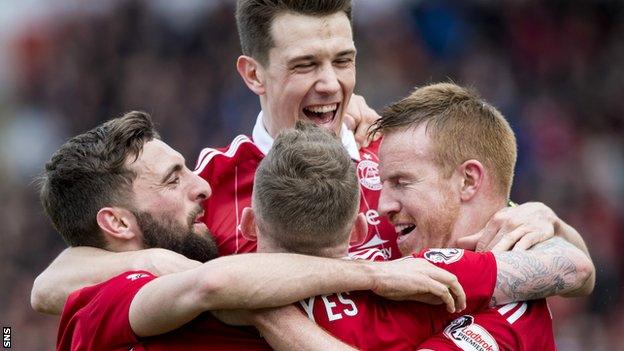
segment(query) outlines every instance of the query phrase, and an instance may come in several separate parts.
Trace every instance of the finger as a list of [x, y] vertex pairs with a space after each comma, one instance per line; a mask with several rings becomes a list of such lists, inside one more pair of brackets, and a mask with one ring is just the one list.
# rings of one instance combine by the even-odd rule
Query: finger
[[449, 284], [449, 288], [452, 294], [455, 298], [456, 309], [458, 313], [459, 312], [465, 309], [467, 304], [466, 299], [466, 295], [463, 288], [459, 282], [459, 281], [455, 280], [450, 286]]
[[527, 250], [532, 247], [536, 244], [543, 241], [543, 236], [539, 233], [534, 233], [536, 232], [525, 235], [521, 238], [518, 241], [513, 247], [512, 251], [520, 251]]
[[470, 250], [475, 250], [477, 244], [482, 234], [481, 232], [477, 232], [477, 233], [463, 237], [458, 239], [456, 243], [457, 247], [460, 248]]
[[463, 288], [455, 275], [438, 267], [435, 267], [441, 270], [430, 274], [431, 278], [440, 282], [446, 286], [446, 287], [454, 297], [455, 305], [455, 309], [458, 311], [465, 309], [466, 305], [466, 296]]
[[370, 142], [367, 136], [367, 133], [369, 125], [364, 122], [361, 122], [357, 127], [354, 136], [357, 143], [360, 148], [366, 147], [368, 146]]
[[456, 309], [455, 301], [450, 291], [446, 285], [441, 283], [440, 282], [430, 278], [427, 285], [430, 293], [437, 297], [441, 299], [446, 306], [447, 311], [450, 313], [454, 313]]
[[486, 251], [492, 251], [494, 247], [497, 247], [500, 243], [503, 240], [508, 236], [510, 231], [505, 228], [500, 228], [498, 232], [490, 239], [489, 243], [485, 246], [483, 250]]
[[531, 232], [527, 227], [521, 226], [508, 233], [501, 237], [501, 239], [492, 247], [491, 252], [501, 252], [508, 251], [524, 236]]
[[372, 135], [371, 140], [372, 141], [376, 141], [380, 139], [383, 135], [384, 134], [380, 131]]
[[480, 238], [477, 243], [475, 250], [478, 252], [486, 251], [489, 247], [492, 241], [500, 229], [498, 222], [491, 219], [486, 225], [480, 232]]
[[349, 130], [353, 131], [355, 130], [357, 126], [357, 122], [356, 120], [351, 113], [347, 112], [346, 112], [343, 119], [343, 122]]

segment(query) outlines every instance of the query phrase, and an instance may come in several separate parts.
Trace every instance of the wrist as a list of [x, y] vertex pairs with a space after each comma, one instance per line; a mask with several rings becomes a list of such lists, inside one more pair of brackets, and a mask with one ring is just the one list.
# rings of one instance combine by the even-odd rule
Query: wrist
[[359, 266], [364, 278], [364, 287], [360, 290], [376, 290], [381, 283], [383, 279], [383, 271], [380, 266], [382, 263], [378, 262], [374, 262], [363, 260], [355, 261]]

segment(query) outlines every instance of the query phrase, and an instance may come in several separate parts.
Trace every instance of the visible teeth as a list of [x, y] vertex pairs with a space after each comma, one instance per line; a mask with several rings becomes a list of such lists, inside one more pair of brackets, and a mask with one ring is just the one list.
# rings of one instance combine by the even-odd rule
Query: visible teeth
[[397, 233], [401, 233], [404, 229], [415, 227], [413, 224], [402, 224], [398, 225], [395, 225], [395, 229]]
[[306, 107], [305, 109], [312, 112], [317, 113], [323, 113], [332, 112], [336, 110], [337, 108], [337, 104], [332, 104], [330, 105], [323, 105]]

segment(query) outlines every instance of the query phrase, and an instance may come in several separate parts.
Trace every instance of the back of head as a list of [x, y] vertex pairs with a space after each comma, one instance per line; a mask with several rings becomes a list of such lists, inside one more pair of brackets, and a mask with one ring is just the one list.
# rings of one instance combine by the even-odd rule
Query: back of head
[[259, 230], [274, 244], [286, 251], [291, 252], [324, 256], [324, 252], [346, 245], [359, 207], [359, 189], [357, 177], [352, 161], [340, 141], [326, 131], [315, 126], [299, 122], [295, 130], [287, 130], [277, 137], [271, 150], [261, 163], [256, 173], [254, 185], [253, 205]]
[[132, 183], [136, 175], [125, 167], [126, 161], [131, 157], [137, 158], [146, 142], [158, 137], [150, 117], [147, 113], [133, 111], [104, 123], [93, 129], [70, 139], [57, 150], [47, 164], [40, 178], [40, 198], [46, 213], [59, 233], [70, 246], [92, 246], [106, 248], [106, 241], [100, 232], [95, 216], [101, 208], [109, 206], [120, 206], [132, 209]]
[[342, 11], [351, 21], [351, 0], [237, 0], [236, 16], [237, 26], [243, 54], [254, 58], [264, 65], [268, 64], [269, 51], [274, 45], [271, 35], [271, 27], [274, 19], [280, 14], [289, 12], [290, 13], [312, 16], [328, 16]]
[[382, 117], [374, 126], [373, 133], [380, 132], [386, 134], [426, 125], [427, 132], [433, 142], [435, 159], [447, 177], [466, 160], [475, 159], [481, 162], [491, 175], [495, 186], [494, 192], [502, 197], [508, 197], [511, 189], [516, 159], [516, 139], [509, 124], [497, 109], [482, 99], [474, 92], [451, 83], [438, 83], [416, 89], [408, 96], [388, 106], [382, 113]]

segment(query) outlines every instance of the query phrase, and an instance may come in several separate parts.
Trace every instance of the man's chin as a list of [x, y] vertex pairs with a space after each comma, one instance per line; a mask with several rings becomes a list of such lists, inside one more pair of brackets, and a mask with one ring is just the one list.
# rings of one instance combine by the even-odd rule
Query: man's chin
[[421, 244], [413, 241], [418, 241], [417, 238], [408, 237], [410, 236], [414, 234], [409, 234], [407, 237], [402, 240], [399, 239], [397, 242], [397, 245], [402, 256], [408, 256], [414, 253], [416, 253], [420, 252], [423, 248]]

